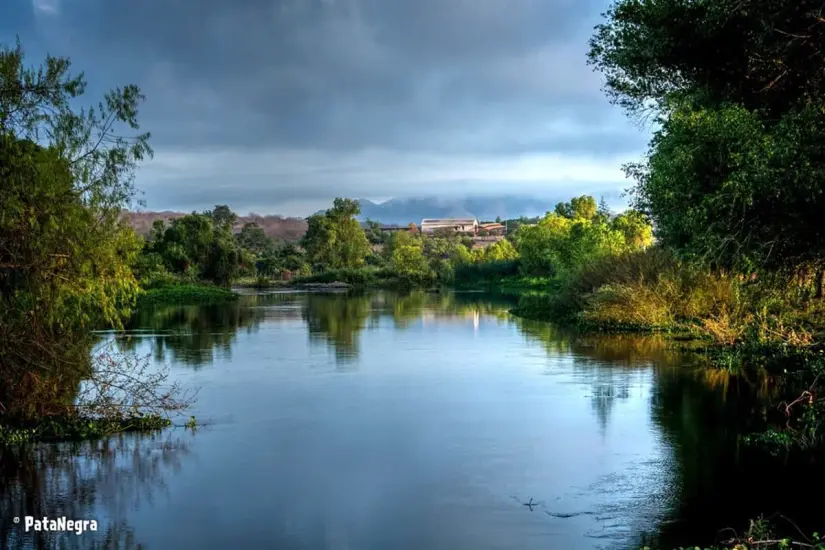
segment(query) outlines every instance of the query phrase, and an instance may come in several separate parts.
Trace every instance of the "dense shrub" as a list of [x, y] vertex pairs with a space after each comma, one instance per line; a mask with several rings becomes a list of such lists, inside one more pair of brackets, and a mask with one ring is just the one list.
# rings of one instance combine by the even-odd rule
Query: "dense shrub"
[[454, 277], [455, 286], [474, 286], [491, 285], [499, 283], [502, 279], [517, 276], [519, 272], [519, 260], [505, 260], [482, 263], [466, 263], [455, 266]]

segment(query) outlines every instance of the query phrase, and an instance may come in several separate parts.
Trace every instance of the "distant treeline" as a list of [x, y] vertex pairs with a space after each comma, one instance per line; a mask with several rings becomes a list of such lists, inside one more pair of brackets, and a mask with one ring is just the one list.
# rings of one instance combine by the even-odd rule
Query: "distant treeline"
[[[254, 223], [263, 230], [267, 237], [293, 242], [301, 239], [307, 230], [307, 221], [302, 218], [286, 217], [275, 215], [261, 215], [252, 213], [244, 216], [238, 216], [233, 229], [237, 234], [245, 224]], [[123, 211], [123, 217], [136, 233], [146, 237], [150, 232], [155, 221], [160, 220], [167, 224], [173, 220], [181, 218], [187, 215], [186, 213], [168, 211], [154, 212], [139, 212]]]

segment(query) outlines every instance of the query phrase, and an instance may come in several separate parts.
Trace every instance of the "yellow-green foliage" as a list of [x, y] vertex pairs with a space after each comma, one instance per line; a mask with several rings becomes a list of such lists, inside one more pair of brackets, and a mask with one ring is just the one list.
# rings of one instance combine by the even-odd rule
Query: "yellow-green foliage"
[[484, 251], [483, 261], [488, 262], [494, 262], [514, 260], [518, 258], [518, 252], [508, 239], [503, 239], [487, 247]]
[[787, 277], [778, 274], [752, 278], [709, 269], [679, 260], [670, 252], [657, 246], [643, 251], [602, 258], [589, 264], [561, 282], [559, 291], [553, 295], [553, 310], [557, 315], [580, 320], [592, 325], [611, 327], [664, 328], [680, 325], [688, 327], [720, 343], [733, 344], [742, 342], [781, 343], [803, 345], [811, 342], [816, 331], [825, 325], [825, 311], [820, 300], [812, 300]]
[[631, 210], [611, 219], [608, 212], [596, 210], [594, 198], [585, 196], [574, 199], [569, 203], [560, 203], [554, 212], [550, 212], [534, 226], [520, 226], [515, 237], [521, 261], [522, 272], [527, 276], [560, 275], [572, 273], [587, 263], [603, 258], [641, 249], [650, 245], [652, 241], [652, 228], [642, 214]]
[[680, 262], [670, 252], [654, 246], [646, 250], [603, 257], [586, 265], [564, 281], [560, 295], [561, 309], [583, 320], [601, 325], [663, 327], [682, 321], [715, 315], [728, 310], [737, 302], [738, 284], [731, 278], [723, 274], [713, 274]]

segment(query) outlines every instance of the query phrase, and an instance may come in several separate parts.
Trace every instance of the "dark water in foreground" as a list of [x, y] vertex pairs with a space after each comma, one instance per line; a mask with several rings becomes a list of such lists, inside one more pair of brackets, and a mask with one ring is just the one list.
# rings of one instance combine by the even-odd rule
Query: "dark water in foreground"
[[[546, 324], [526, 322], [507, 315], [508, 302], [478, 295], [341, 295], [263, 294], [244, 297], [239, 304], [210, 307], [167, 307], [141, 313], [117, 345], [171, 365], [174, 377], [201, 391], [194, 415], [210, 424], [193, 433], [180, 427], [152, 436], [124, 436], [91, 443], [34, 446], [0, 456], [0, 533], [7, 547], [194, 549], [259, 548], [308, 549], [472, 549], [637, 548], [646, 540], [670, 545], [712, 542], [722, 527], [744, 528], [749, 517], [780, 512], [813, 529], [818, 507], [806, 505], [799, 498], [822, 490], [822, 473], [756, 464], [737, 447], [736, 437], [760, 387], [690, 367], [693, 360], [654, 337], [570, 337]], [[10, 519], [28, 514], [99, 520], [97, 533], [32, 537]]]

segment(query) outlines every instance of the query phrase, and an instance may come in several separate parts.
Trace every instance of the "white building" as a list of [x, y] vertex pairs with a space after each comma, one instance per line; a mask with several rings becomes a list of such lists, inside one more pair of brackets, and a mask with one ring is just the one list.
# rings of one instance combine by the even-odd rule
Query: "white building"
[[472, 218], [461, 218], [457, 219], [423, 219], [421, 223], [421, 233], [430, 233], [441, 230], [453, 231], [459, 233], [476, 234], [478, 230], [478, 223], [476, 219]]

